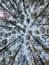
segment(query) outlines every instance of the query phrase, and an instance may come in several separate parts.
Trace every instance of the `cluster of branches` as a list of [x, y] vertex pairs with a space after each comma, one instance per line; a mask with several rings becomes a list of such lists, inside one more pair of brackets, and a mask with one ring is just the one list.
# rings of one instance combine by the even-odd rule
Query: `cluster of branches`
[[[18, 17], [15, 14], [13, 14], [13, 12], [11, 11], [10, 8], [7, 6], [7, 4], [5, 3], [4, 0], [2, 4], [0, 4], [0, 5], [4, 10], [6, 10], [13, 18], [16, 19], [17, 21], [21, 23], [21, 21], [17, 19]], [[11, 0], [8, 1], [10, 2], [11, 5], [15, 11], [16, 13], [16, 10], [17, 10], [18, 13], [19, 13], [20, 9], [19, 9], [19, 6], [18, 3], [16, 2], [16, 0], [11, 1]], [[31, 24], [32, 27], [33, 25], [49, 25], [49, 24], [34, 24], [40, 15], [41, 15], [48, 6], [49, 5], [49, 1], [46, 6], [43, 9], [40, 13], [36, 18], [33, 23]], [[14, 21], [11, 22], [12, 21], [6, 20], [7, 21], [7, 23], [9, 23], [17, 27], [21, 30], [25, 32], [25, 29], [23, 29], [22, 28], [14, 23]], [[23, 2], [24, 10], [25, 10], [25, 13], [26, 13], [26, 9], [25, 9], [25, 1], [24, 0], [21, 1]], [[0, 25], [0, 27], [7, 27], [8, 28], [7, 26]], [[14, 3], [15, 3], [16, 7], [14, 6]], [[4, 4], [4, 5], [1, 5]], [[4, 5], [6, 5], [4, 6]], [[16, 9], [16, 8], [18, 8]], [[14, 2], [14, 3], [13, 2]], [[5, 7], [6, 6], [6, 7]], [[8, 9], [7, 8], [8, 8]], [[27, 15], [27, 14], [26, 14]], [[22, 24], [23, 25], [23, 24]], [[10, 27], [9, 28], [10, 28]]]
[[[13, 13], [4, 1], [4, 0], [3, 0], [3, 3], [2, 4], [0, 4], [1, 7], [5, 10], [15, 19], [19, 22], [21, 23], [20, 20], [17, 19], [17, 16], [14, 14]], [[16, 39], [1, 49], [0, 49], [0, 56], [1, 54], [6, 51], [6, 48], [10, 48], [12, 45], [14, 45], [15, 42], [17, 42], [17, 40], [21, 39], [22, 35], [20, 36]], [[20, 10], [17, 3], [16, 0], [13, 0], [13, 1], [9, 0], [9, 3], [11, 4], [12, 8], [15, 10], [16, 13], [18, 11], [19, 13]], [[44, 12], [45, 9], [48, 7], [49, 4], [49, 2], [47, 4], [43, 9], [40, 14], [37, 17], [34, 21], [31, 26], [33, 26], [33, 25], [49, 25], [49, 24], [34, 24], [34, 22], [36, 22], [37, 19], [38, 19], [39, 16]], [[42, 44], [39, 40], [36, 39], [33, 35], [30, 34], [36, 41], [44, 50], [49, 51], [49, 48], [46, 47], [45, 45]], [[11, 22], [11, 21], [7, 20], [7, 23], [9, 23], [15, 26], [24, 32], [25, 32], [25, 29], [22, 28], [14, 23], [14, 21]], [[19, 52], [20, 48], [21, 48], [22, 44], [20, 46], [19, 49], [17, 51], [11, 62], [11, 65], [13, 65], [15, 58]], [[33, 56], [34, 62], [35, 62], [35, 65], [36, 65], [35, 57], [34, 57], [33, 51], [31, 50], [31, 47], [30, 50]], [[25, 13], [26, 13], [26, 9], [25, 9], [25, 0], [22, 0], [23, 3], [23, 7], [24, 7]], [[40, 55], [38, 55], [39, 59], [41, 61], [42, 65], [44, 65], [43, 60], [41, 59]], [[3, 26], [3, 25], [0, 25], [0, 27], [11, 28], [13, 27]], [[37, 52], [36, 48], [33, 46], [34, 50]], [[15, 3], [16, 7], [14, 6], [14, 3]], [[17, 11], [16, 11], [16, 8], [17, 8]], [[6, 9], [5, 6], [7, 7]], [[2, 5], [4, 3], [4, 5]], [[21, 43], [23, 43], [22, 41]], [[13, 2], [15, 2], [13, 3]], [[4, 6], [4, 5], [6, 5]], [[16, 41], [14, 42], [14, 41]], [[8, 8], [8, 9], [7, 8]], [[26, 14], [27, 15], [27, 14]], [[22, 24], [23, 25], [23, 24]], [[14, 43], [13, 43], [14, 42]], [[12, 44], [13, 43], [13, 44]]]

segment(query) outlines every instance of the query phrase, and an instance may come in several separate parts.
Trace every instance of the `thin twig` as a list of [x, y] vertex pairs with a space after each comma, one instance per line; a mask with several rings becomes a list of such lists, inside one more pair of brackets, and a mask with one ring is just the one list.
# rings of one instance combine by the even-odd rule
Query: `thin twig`
[[25, 3], [25, 0], [22, 0], [23, 2], [24, 11], [26, 15], [27, 15]]
[[10, 3], [12, 7], [15, 11], [16, 13], [16, 9], [14, 5], [11, 1], [12, 0], [9, 0]]
[[37, 24], [36, 23], [32, 25], [49, 25], [49, 24], [39, 24], [41, 23]]
[[1, 25], [0, 26], [1, 27], [12, 29], [12, 27]]
[[8, 10], [12, 11], [11, 10], [5, 2], [3, 2], [4, 4], [8, 9]]
[[34, 61], [35, 65], [36, 65], [35, 55], [34, 54], [30, 46], [29, 47], [29, 48], [32, 54]]
[[49, 34], [44, 34], [45, 36], [49, 36]]

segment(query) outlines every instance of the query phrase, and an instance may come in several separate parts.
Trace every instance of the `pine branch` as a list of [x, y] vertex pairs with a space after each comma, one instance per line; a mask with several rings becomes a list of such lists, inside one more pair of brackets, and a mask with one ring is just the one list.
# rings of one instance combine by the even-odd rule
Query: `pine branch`
[[36, 65], [35, 55], [34, 54], [30, 46], [29, 47], [29, 48], [32, 54], [35, 65]]
[[36, 18], [33, 22], [30, 27], [32, 27], [34, 23], [35, 23], [38, 18], [44, 11], [48, 6], [49, 5], [49, 1], [48, 3], [41, 12]]
[[5, 2], [2, 3], [7, 7], [10, 12], [11, 10]]
[[35, 40], [44, 50], [49, 51], [49, 47], [48, 49], [47, 46], [43, 44], [37, 39], [36, 40], [35, 36], [32, 35], [32, 36]]
[[28, 35], [31, 35], [34, 39], [44, 50], [49, 51], [49, 48], [45, 45], [40, 42], [40, 40], [39, 40], [34, 36], [30, 34]]
[[25, 0], [22, 0], [24, 9], [25, 14], [27, 15], [25, 3]]
[[[17, 40], [20, 40], [18, 39], [22, 37], [20, 35], [19, 37], [11, 42], [7, 45], [1, 49], [0, 50], [0, 56], [4, 51], [5, 53], [6, 48], [9, 48], [15, 44], [16, 41], [17, 43]], [[13, 42], [14, 42], [14, 43], [13, 44]]]
[[16, 57], [20, 50], [22, 46], [23, 42], [22, 40], [21, 44], [15, 54], [10, 64], [13, 65], [14, 62]]
[[38, 56], [40, 61], [42, 65], [45, 65], [43, 61], [37, 51], [35, 47], [34, 48], [32, 41], [31, 44], [35, 52], [36, 54], [37, 52], [37, 56]]
[[15, 9], [14, 3], [10, 2], [12, 1], [10, 0], [9, 1], [12, 7], [15, 11], [16, 13], [16, 7]]
[[16, 17], [7, 9], [2, 5], [0, 4], [1, 7], [5, 10], [12, 16], [13, 16], [14, 19]]

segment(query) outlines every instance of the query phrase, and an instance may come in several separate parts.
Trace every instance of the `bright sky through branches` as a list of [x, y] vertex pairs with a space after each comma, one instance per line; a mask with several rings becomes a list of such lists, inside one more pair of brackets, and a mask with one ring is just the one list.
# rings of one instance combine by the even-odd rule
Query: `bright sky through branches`
[[6, 13], [4, 11], [0, 10], [0, 19], [5, 21], [7, 17], [6, 18]]

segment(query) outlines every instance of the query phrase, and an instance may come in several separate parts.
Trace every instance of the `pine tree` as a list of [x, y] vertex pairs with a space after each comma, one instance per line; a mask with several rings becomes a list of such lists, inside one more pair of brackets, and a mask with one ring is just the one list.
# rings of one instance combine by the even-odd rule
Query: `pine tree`
[[0, 0], [0, 65], [44, 65], [49, 64], [49, 62], [46, 62], [49, 60], [48, 56], [49, 58], [48, 52], [49, 54], [49, 1], [47, 0]]

